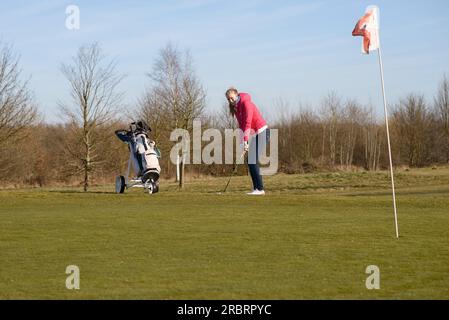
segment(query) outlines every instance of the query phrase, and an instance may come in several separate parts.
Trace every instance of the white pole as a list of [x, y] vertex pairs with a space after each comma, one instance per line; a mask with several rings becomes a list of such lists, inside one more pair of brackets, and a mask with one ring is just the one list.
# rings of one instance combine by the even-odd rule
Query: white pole
[[176, 182], [179, 182], [180, 176], [180, 157], [178, 153], [177, 157], [176, 168]]
[[395, 188], [393, 172], [393, 168], [391, 148], [390, 139], [388, 119], [387, 104], [385, 91], [384, 78], [382, 58], [380, 43], [379, 46], [378, 53], [379, 61], [381, 78], [382, 90], [384, 104], [385, 120], [387, 136], [388, 149], [389, 153], [390, 170], [392, 189], [393, 203], [394, 211], [395, 225], [396, 233], [396, 237], [399, 238], [398, 222], [397, 215], [396, 201]]

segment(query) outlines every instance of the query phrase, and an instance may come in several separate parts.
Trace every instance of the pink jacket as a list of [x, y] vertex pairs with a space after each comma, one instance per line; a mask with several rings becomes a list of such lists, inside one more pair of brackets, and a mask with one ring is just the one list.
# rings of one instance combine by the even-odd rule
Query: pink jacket
[[240, 99], [236, 106], [236, 117], [239, 124], [240, 129], [244, 132], [244, 141], [248, 141], [250, 136], [250, 135], [259, 133], [266, 129], [267, 127], [266, 121], [262, 117], [258, 109], [252, 101], [250, 95], [246, 93], [239, 93]]

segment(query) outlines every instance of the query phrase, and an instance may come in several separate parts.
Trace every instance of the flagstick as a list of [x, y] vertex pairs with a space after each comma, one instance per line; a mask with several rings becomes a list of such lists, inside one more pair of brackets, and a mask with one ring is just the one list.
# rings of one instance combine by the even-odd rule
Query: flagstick
[[395, 188], [393, 172], [392, 154], [391, 149], [389, 129], [388, 119], [387, 104], [385, 91], [384, 78], [381, 48], [379, 44], [378, 53], [379, 61], [381, 78], [382, 90], [384, 105], [385, 119], [387, 135], [387, 139], [389, 155], [390, 169], [392, 189], [393, 200], [394, 212], [395, 221], [396, 237], [399, 238], [398, 222], [397, 215]]

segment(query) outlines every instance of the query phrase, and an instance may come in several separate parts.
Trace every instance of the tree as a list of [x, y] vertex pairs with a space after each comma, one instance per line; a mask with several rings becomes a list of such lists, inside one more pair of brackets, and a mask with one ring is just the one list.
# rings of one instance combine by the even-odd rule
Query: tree
[[70, 84], [71, 103], [67, 104], [60, 103], [61, 108], [69, 124], [70, 133], [67, 138], [65, 150], [69, 153], [71, 174], [83, 173], [83, 187], [84, 191], [88, 190], [90, 175], [98, 164], [102, 161], [102, 157], [96, 148], [101, 139], [101, 133], [112, 125], [114, 114], [122, 100], [122, 93], [117, 91], [117, 87], [124, 77], [116, 73], [116, 65], [115, 61], [106, 62], [100, 47], [97, 43], [79, 47], [77, 55], [72, 59], [72, 64], [62, 64], [61, 71]]
[[383, 126], [377, 123], [375, 118], [374, 111], [372, 107], [371, 107], [365, 111], [365, 116], [366, 116], [362, 122], [363, 151], [363, 165], [366, 170], [374, 171], [380, 169], [380, 159], [384, 134]]
[[217, 128], [221, 129], [222, 130], [226, 129], [230, 129], [234, 130], [238, 128], [238, 124], [236, 118], [232, 116], [229, 110], [229, 106], [228, 102], [224, 102], [215, 117], [213, 121]]
[[363, 119], [366, 118], [366, 114], [362, 108], [357, 101], [353, 100], [348, 100], [345, 105], [343, 110], [341, 134], [342, 136], [340, 142], [340, 165], [342, 169], [344, 165], [348, 170], [352, 167], [354, 159], [354, 153], [361, 129]]
[[10, 46], [3, 45], [3, 47], [0, 42], [0, 128], [1, 136], [0, 143], [6, 143], [8, 140], [19, 137], [24, 128], [36, 122], [38, 116], [37, 109], [33, 101], [31, 92], [28, 86], [28, 81], [20, 81], [21, 71], [19, 67], [19, 59], [12, 51]]
[[446, 164], [449, 160], [449, 82], [445, 74], [444, 75], [439, 87], [436, 97], [434, 99], [434, 109], [442, 138], [442, 147]]
[[401, 155], [405, 155], [407, 162], [409, 166], [423, 166], [429, 162], [431, 152], [432, 142], [431, 129], [432, 131], [432, 115], [425, 104], [424, 97], [411, 94], [404, 99], [401, 99], [393, 112], [393, 127], [396, 134], [398, 147], [401, 151]]
[[19, 66], [19, 57], [13, 53], [12, 47], [4, 44], [0, 43], [0, 137], [0, 171], [5, 172], [9, 171], [11, 163], [9, 152], [5, 150], [8, 146], [16, 143], [29, 135], [30, 131], [24, 129], [36, 123], [38, 118], [38, 112], [33, 100], [31, 91], [28, 87], [28, 81], [23, 81], [20, 79], [21, 75], [21, 70]]
[[[155, 136], [162, 137], [168, 142], [171, 131], [177, 128], [186, 130], [190, 132], [193, 127], [193, 120], [200, 117], [204, 114], [206, 94], [197, 76], [193, 67], [193, 60], [188, 50], [183, 54], [175, 47], [170, 43], [160, 50], [159, 56], [154, 63], [152, 71], [148, 75], [152, 82], [152, 84], [145, 94], [140, 103], [139, 115], [155, 128]], [[184, 180], [184, 160], [181, 165], [181, 174], [179, 186], [182, 188]]]
[[334, 168], [337, 156], [337, 141], [339, 130], [339, 124], [341, 120], [342, 108], [341, 98], [335, 92], [331, 92], [323, 99], [321, 107], [322, 115], [322, 127], [323, 131], [322, 140], [322, 158], [324, 161], [325, 145], [326, 137], [328, 138], [329, 154], [329, 165]]

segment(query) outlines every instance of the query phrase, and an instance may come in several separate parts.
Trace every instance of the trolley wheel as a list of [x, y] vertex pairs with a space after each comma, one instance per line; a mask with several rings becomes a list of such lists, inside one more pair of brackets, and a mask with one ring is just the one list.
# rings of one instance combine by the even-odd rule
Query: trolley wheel
[[155, 182], [153, 182], [153, 193], [157, 193], [159, 190], [159, 185]]
[[124, 193], [124, 192], [126, 185], [124, 176], [118, 176], [116, 177], [116, 181], [115, 190], [117, 194], [119, 194]]
[[154, 187], [153, 183], [149, 182], [148, 184], [147, 191], [149, 195], [150, 193], [150, 195], [154, 193]]

